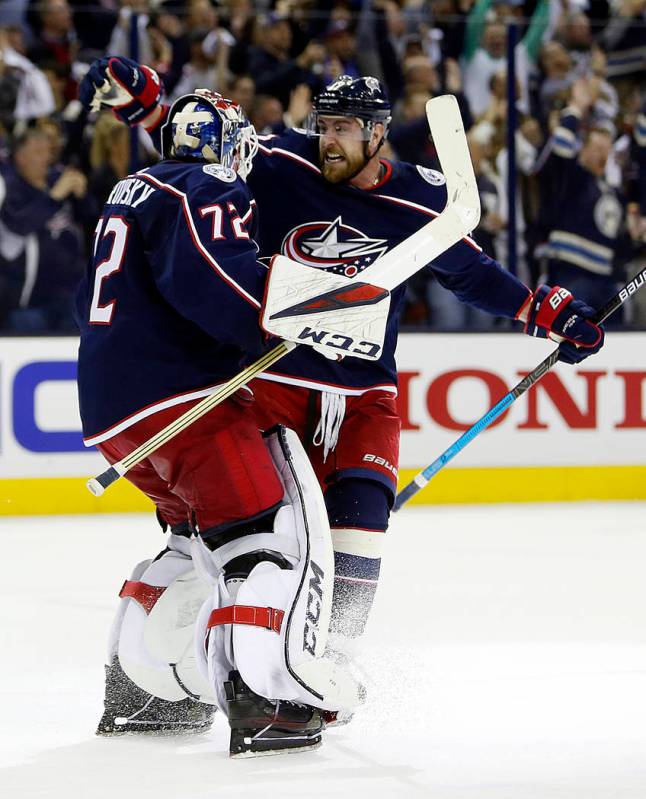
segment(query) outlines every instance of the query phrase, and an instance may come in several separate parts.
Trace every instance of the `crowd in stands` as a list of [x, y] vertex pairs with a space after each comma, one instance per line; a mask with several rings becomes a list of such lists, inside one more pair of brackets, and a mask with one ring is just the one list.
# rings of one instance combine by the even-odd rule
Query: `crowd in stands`
[[[240, 102], [261, 134], [303, 124], [313, 95], [339, 74], [376, 76], [385, 83], [393, 105], [393, 118], [383, 157], [439, 168], [424, 112], [426, 100], [438, 94], [454, 93], [460, 104], [481, 195], [482, 217], [474, 236], [488, 254], [509, 265], [508, 116], [515, 120], [515, 262], [509, 266], [532, 288], [540, 282], [559, 283], [593, 305], [601, 304], [646, 257], [646, 0], [324, 0], [260, 0], [4, 0], [0, 5], [0, 333], [75, 332], [71, 304], [100, 210], [114, 183], [131, 171], [133, 156], [141, 167], [157, 157], [144, 132], [137, 139], [107, 111], [87, 114], [77, 99], [78, 84], [93, 60], [106, 54], [134, 56], [158, 71], [170, 100], [199, 86], [214, 89]], [[411, 280], [404, 324], [436, 330], [505, 329], [503, 323], [459, 303], [424, 271]], [[510, 22], [515, 36], [515, 108], [508, 114], [507, 55]], [[646, 308], [635, 305], [619, 322], [625, 327], [646, 327]]]

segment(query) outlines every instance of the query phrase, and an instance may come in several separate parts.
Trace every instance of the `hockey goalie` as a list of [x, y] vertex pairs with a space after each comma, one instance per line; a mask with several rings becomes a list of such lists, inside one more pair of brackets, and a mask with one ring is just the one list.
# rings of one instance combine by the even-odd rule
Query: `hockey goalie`
[[[326, 722], [360, 702], [360, 687], [338, 664], [324, 657], [331, 611], [334, 561], [330, 530], [321, 490], [296, 434], [280, 426], [261, 436], [251, 409], [252, 393], [245, 387], [132, 468], [127, 478], [154, 501], [161, 525], [170, 531], [167, 548], [155, 558], [139, 565], [121, 589], [121, 605], [110, 640], [102, 733], [207, 729], [217, 705], [229, 719], [233, 757], [315, 747]], [[254, 131], [238, 105], [205, 90], [180, 98], [170, 110], [162, 135], [163, 159], [158, 165], [121, 180], [113, 189], [96, 229], [94, 252], [78, 297], [77, 316], [81, 332], [78, 385], [85, 443], [96, 446], [112, 464], [237, 373], [245, 359], [259, 355], [277, 342], [270, 334], [326, 349], [337, 358], [339, 340], [354, 341], [355, 358], [378, 358], [382, 349], [389, 299], [388, 290], [367, 288], [334, 275], [313, 284], [301, 270], [292, 278], [288, 259], [277, 257], [270, 271], [256, 260], [254, 204], [245, 182], [256, 146]]]

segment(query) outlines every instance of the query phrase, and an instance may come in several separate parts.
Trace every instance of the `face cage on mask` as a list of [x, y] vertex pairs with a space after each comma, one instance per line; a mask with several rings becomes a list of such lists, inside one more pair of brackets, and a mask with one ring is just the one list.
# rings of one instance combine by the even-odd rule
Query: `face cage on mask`
[[236, 170], [238, 175], [245, 181], [251, 171], [253, 164], [253, 160], [258, 150], [258, 141], [255, 129], [249, 122], [242, 127], [239, 122], [228, 120], [222, 120], [222, 130], [220, 151], [221, 155], [219, 162], [224, 166]]
[[238, 173], [244, 181], [251, 171], [253, 164], [253, 160], [258, 150], [258, 138], [255, 128], [248, 122], [240, 131], [238, 138], [238, 147], [237, 152], [239, 160], [238, 163]]

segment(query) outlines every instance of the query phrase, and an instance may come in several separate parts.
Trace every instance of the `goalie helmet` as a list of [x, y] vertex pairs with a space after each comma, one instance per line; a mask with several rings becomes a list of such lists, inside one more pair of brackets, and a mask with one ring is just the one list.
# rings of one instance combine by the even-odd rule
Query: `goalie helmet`
[[193, 93], [181, 96], [171, 107], [161, 133], [163, 157], [192, 162], [218, 163], [236, 170], [244, 180], [251, 170], [253, 158], [258, 150], [257, 136], [254, 128], [239, 105], [217, 93], [204, 89], [198, 89]]
[[368, 139], [375, 123], [382, 123], [385, 129], [384, 136], [385, 140], [391, 118], [391, 106], [384, 88], [377, 78], [366, 76], [355, 78], [343, 74], [326, 87], [313, 101], [313, 111], [308, 120], [308, 132], [316, 135], [318, 131], [318, 118], [324, 116], [347, 116], [359, 119], [365, 132], [365, 138]]

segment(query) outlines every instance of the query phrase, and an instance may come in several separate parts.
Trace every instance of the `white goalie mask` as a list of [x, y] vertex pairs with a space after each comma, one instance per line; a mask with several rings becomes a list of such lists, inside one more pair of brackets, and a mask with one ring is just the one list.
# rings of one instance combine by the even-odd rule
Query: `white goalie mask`
[[182, 96], [171, 106], [167, 119], [162, 129], [162, 157], [193, 162], [218, 163], [235, 170], [244, 180], [249, 173], [258, 147], [256, 131], [238, 104], [206, 89], [198, 89], [194, 93]]

